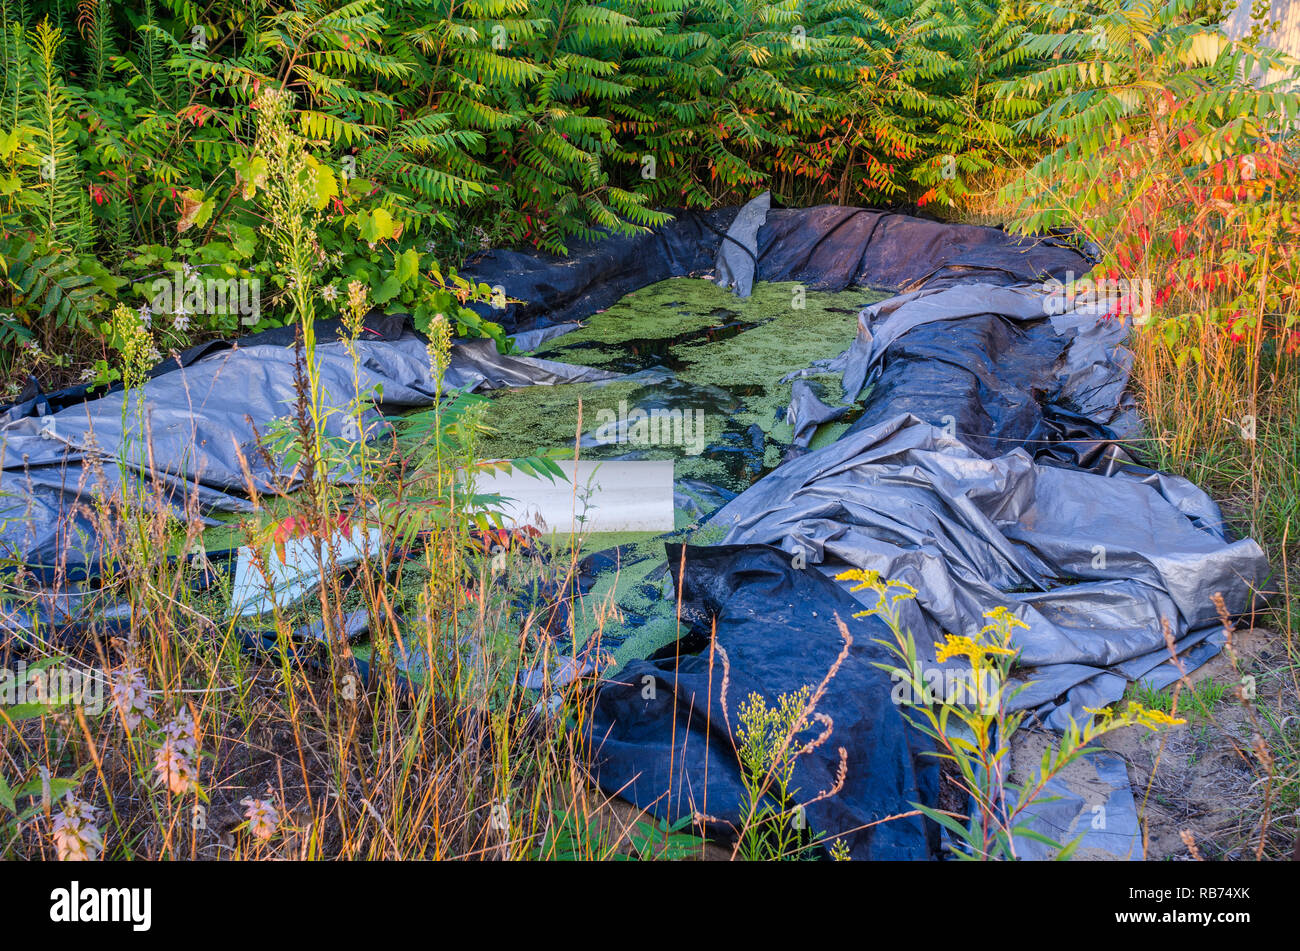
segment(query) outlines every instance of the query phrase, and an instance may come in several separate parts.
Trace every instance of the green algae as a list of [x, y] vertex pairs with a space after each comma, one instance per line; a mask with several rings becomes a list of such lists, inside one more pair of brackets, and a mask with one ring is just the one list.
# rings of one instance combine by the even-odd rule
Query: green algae
[[[711, 328], [722, 327], [735, 320], [739, 312], [734, 305], [738, 299], [705, 280], [682, 278], [667, 280], [638, 290], [626, 295], [608, 309], [589, 318], [581, 328], [545, 343], [534, 353], [538, 356], [586, 365], [601, 365], [618, 356], [617, 350], [637, 341], [672, 339]], [[710, 300], [701, 300], [701, 294], [710, 296]], [[555, 355], [561, 350], [566, 352], [563, 357]]]
[[[644, 383], [645, 377], [605, 384], [578, 384], [504, 392], [494, 396], [489, 421], [498, 432], [484, 441], [484, 451], [507, 458], [548, 448], [572, 446], [577, 424], [577, 400], [583, 400], [583, 430], [592, 435], [603, 418], [641, 406], [699, 411], [703, 425], [703, 453], [684, 446], [622, 442], [583, 448], [587, 457], [673, 458], [678, 478], [695, 478], [739, 492], [779, 463], [794, 434], [782, 414], [791, 397], [791, 384], [778, 382], [783, 375], [843, 352], [855, 336], [857, 311], [885, 294], [864, 290], [831, 293], [814, 291], [795, 283], [758, 283], [751, 298], [742, 299], [706, 280], [679, 277], [633, 292], [606, 311], [592, 316], [582, 328], [547, 342], [536, 352], [540, 357], [623, 372], [662, 371], [659, 377]], [[824, 374], [805, 378], [823, 400], [834, 404], [843, 397], [838, 375]]]
[[[292, 513], [294, 504], [291, 498], [268, 494], [260, 495], [258, 511], [240, 513], [216, 512], [208, 516], [217, 523], [206, 527], [199, 536], [205, 549], [211, 552], [237, 548], [246, 544], [250, 532], [256, 532]], [[180, 554], [184, 539], [181, 535], [169, 547], [170, 554]]]
[[[784, 414], [792, 389], [780, 377], [841, 353], [855, 338], [859, 309], [887, 295], [861, 290], [838, 293], [811, 292], [796, 284], [756, 284], [753, 296], [743, 300], [705, 280], [681, 278], [665, 281], [629, 295], [603, 313], [593, 315], [582, 328], [544, 344], [537, 356], [638, 376], [611, 383], [535, 387], [493, 394], [488, 423], [497, 431], [483, 442], [483, 451], [494, 456], [509, 457], [574, 445], [578, 399], [583, 403], [582, 428], [589, 438], [596, 430], [603, 411], [642, 407], [699, 408], [703, 413], [705, 451], [696, 455], [679, 445], [589, 444], [581, 449], [583, 457], [673, 458], [677, 480], [696, 479], [738, 492], [780, 463], [795, 434]], [[680, 634], [671, 574], [666, 565], [662, 536], [594, 534], [581, 539], [578, 556], [616, 548], [572, 612], [574, 644], [580, 647], [596, 638], [613, 653], [617, 668], [673, 642]], [[676, 526], [685, 542], [698, 545], [718, 544], [725, 534], [725, 526], [694, 526], [680, 510]], [[844, 397], [838, 374], [815, 374], [803, 378], [823, 401], [835, 405]], [[814, 448], [828, 443], [848, 429], [848, 421], [823, 424], [811, 440]], [[552, 548], [561, 558], [573, 550], [557, 543]]]
[[[578, 556], [581, 558], [597, 552], [625, 546], [638, 546], [646, 544], [659, 537], [662, 533], [652, 532], [624, 531], [626, 532], [594, 532], [585, 534], [578, 539], [579, 543]], [[568, 549], [568, 539], [560, 539], [560, 544]]]
[[[860, 289], [836, 294], [806, 290], [797, 284], [756, 284], [752, 298], [741, 299], [705, 280], [681, 278], [662, 282], [630, 294], [577, 330], [544, 344], [536, 356], [637, 376], [609, 381], [501, 390], [489, 395], [488, 428], [476, 447], [479, 458], [519, 458], [545, 451], [572, 452], [582, 413], [582, 458], [674, 459], [676, 480], [693, 479], [739, 492], [779, 464], [794, 435], [783, 414], [792, 390], [780, 377], [841, 353], [854, 339], [858, 310], [885, 295]], [[559, 565], [605, 551], [604, 565], [571, 611], [573, 645], [578, 649], [597, 639], [615, 658], [616, 669], [673, 642], [680, 634], [672, 576], [664, 559], [664, 536], [651, 533], [581, 533], [576, 539], [560, 534], [544, 541]], [[612, 443], [590, 444], [602, 417], [639, 406], [676, 408], [702, 412], [704, 451], [696, 454], [689, 445]], [[694, 525], [688, 513], [677, 510], [676, 537], [695, 545], [718, 544], [726, 528]], [[242, 515], [207, 531], [203, 539], [210, 549], [243, 543]], [[803, 378], [826, 403], [837, 404], [843, 396], [838, 374], [820, 374]], [[397, 599], [408, 611], [416, 611], [423, 568], [404, 572]], [[814, 448], [830, 443], [848, 428], [848, 420], [821, 425], [811, 442]], [[356, 645], [358, 656], [369, 657], [368, 645]], [[273, 508], [254, 519], [275, 517]]]
[[[545, 450], [572, 450], [578, 433], [579, 403], [582, 407], [582, 430], [591, 431], [598, 409], [617, 404], [643, 387], [642, 383], [615, 380], [601, 383], [574, 383], [500, 390], [491, 395], [491, 407], [487, 417], [488, 432], [479, 440], [478, 449], [482, 457], [511, 459], [532, 455]], [[582, 456], [592, 455], [584, 450]]]
[[819, 449], [835, 441], [849, 429], [851, 424], [844, 422], [834, 421], [819, 426], [817, 431], [809, 443], [809, 449]]
[[613, 566], [599, 573], [587, 591], [575, 601], [571, 614], [573, 645], [579, 649], [596, 642], [613, 657], [615, 670], [621, 669], [627, 662], [643, 657], [677, 638], [680, 626], [675, 611], [676, 601], [671, 574], [667, 569], [662, 537], [619, 548], [612, 556]]

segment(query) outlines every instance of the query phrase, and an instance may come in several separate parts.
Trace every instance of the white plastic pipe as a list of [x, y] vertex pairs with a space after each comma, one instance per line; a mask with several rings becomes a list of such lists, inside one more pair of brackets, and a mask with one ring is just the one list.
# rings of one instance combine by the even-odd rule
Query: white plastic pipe
[[497, 493], [506, 498], [503, 509], [508, 527], [533, 526], [545, 533], [648, 531], [671, 531], [674, 527], [673, 484], [673, 460], [618, 461], [582, 461], [560, 460], [557, 465], [566, 473], [566, 480], [539, 478], [518, 471], [477, 476], [475, 490], [481, 493]]

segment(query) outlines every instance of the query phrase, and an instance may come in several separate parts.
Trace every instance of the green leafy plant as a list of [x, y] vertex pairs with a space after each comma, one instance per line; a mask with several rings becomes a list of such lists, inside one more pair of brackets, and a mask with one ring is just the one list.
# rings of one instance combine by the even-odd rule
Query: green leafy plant
[[31, 261], [57, 256], [62, 284], [91, 276], [74, 308], [14, 289], [3, 347], [38, 341], [21, 365], [59, 371], [52, 354], [104, 381], [94, 319], [120, 300], [135, 308], [148, 303], [149, 283], [181, 268], [196, 268], [205, 279], [266, 282], [253, 320], [222, 307], [160, 316], [159, 342], [166, 349], [298, 321], [311, 303], [276, 280], [281, 249], [266, 224], [267, 156], [258, 152], [258, 105], [268, 93], [285, 94], [284, 121], [310, 169], [316, 284], [326, 294], [359, 279], [381, 311], [410, 313], [421, 331], [441, 312], [462, 335], [506, 337], [478, 303], [501, 295], [459, 279], [454, 266], [483, 247], [529, 245], [563, 254], [573, 241], [634, 232], [668, 221], [671, 208], [738, 202], [767, 187], [786, 203], [892, 201], [956, 205], [981, 200], [1001, 161], [1016, 162], [1035, 146], [1034, 137], [1007, 131], [1040, 101], [1028, 92], [1006, 95], [997, 82], [1021, 76], [1040, 60], [1022, 40], [1038, 15], [1026, 4], [973, 0], [629, 0], [577, 4], [568, 0], [287, 0], [251, 7], [223, 0], [204, 8], [169, 0], [129, 10], [106, 0], [83, 0], [74, 7], [36, 0], [0, 4], [0, 239], [31, 243]]
[[[1105, 252], [1097, 273], [1126, 288], [1116, 311], [1152, 325], [1151, 333], [1169, 347], [1177, 369], [1213, 379], [1227, 393], [1227, 351], [1242, 343], [1248, 351], [1250, 390], [1258, 387], [1257, 369], [1266, 342], [1295, 349], [1296, 300], [1297, 175], [1285, 143], [1287, 118], [1300, 114], [1300, 97], [1285, 81], [1297, 65], [1284, 56], [1230, 40], [1189, 0], [1159, 5], [1141, 0], [1104, 0], [1080, 7], [1037, 6], [1048, 31], [1025, 36], [1023, 48], [1051, 64], [1000, 87], [1008, 96], [1046, 97], [1045, 108], [1018, 123], [1021, 132], [1046, 138], [1054, 145], [1006, 193], [1021, 210], [1014, 225], [1027, 233], [1064, 226]], [[1272, 71], [1282, 75], [1273, 81], [1254, 80]]]
[[0, 277], [7, 285], [10, 308], [0, 320], [0, 344], [31, 342], [51, 346], [53, 332], [66, 329], [83, 331], [89, 328], [101, 292], [93, 277], [80, 269], [75, 259], [58, 249], [41, 252], [35, 243], [14, 237], [0, 244]]
[[704, 843], [703, 839], [687, 831], [694, 818], [686, 816], [672, 824], [665, 819], [639, 819], [622, 835], [631, 852], [618, 849], [615, 833], [607, 821], [603, 823], [585, 811], [557, 811], [553, 813], [553, 819], [531, 856], [534, 860], [555, 861], [585, 861], [602, 860], [625, 861], [679, 861], [696, 855]]
[[799, 790], [793, 786], [793, 773], [803, 745], [793, 739], [808, 726], [806, 711], [813, 688], [806, 686], [792, 694], [782, 694], [772, 707], [760, 694], [753, 694], [740, 704], [737, 737], [739, 741], [738, 757], [748, 800], [741, 805], [746, 818], [741, 830], [739, 856], [748, 861], [796, 858], [807, 852], [810, 840], [803, 806], [796, 799]]
[[899, 580], [883, 580], [878, 572], [853, 569], [836, 576], [856, 583], [851, 590], [875, 592], [878, 604], [854, 617], [876, 616], [889, 627], [894, 640], [880, 642], [896, 655], [899, 665], [877, 664], [900, 682], [904, 701], [915, 714], [909, 720], [936, 743], [939, 757], [957, 769], [957, 785], [970, 799], [973, 811], [969, 816], [940, 810], [923, 804], [914, 804], [924, 815], [950, 831], [962, 845], [957, 857], [984, 860], [1017, 858], [1018, 841], [1033, 840], [1054, 849], [1057, 859], [1069, 859], [1080, 839], [1062, 845], [1032, 828], [1029, 811], [1032, 804], [1051, 800], [1044, 792], [1048, 783], [1071, 763], [1095, 749], [1091, 744], [1103, 735], [1123, 727], [1140, 725], [1153, 730], [1187, 722], [1131, 701], [1121, 710], [1100, 709], [1083, 726], [1072, 721], [1056, 746], [1046, 749], [1034, 775], [1023, 783], [1014, 782], [1009, 773], [1011, 742], [1027, 715], [1024, 710], [1012, 712], [1011, 703], [1027, 685], [1013, 686], [1008, 677], [1016, 652], [1012, 642], [1015, 629], [1026, 625], [1002, 606], [985, 614], [988, 623], [974, 636], [945, 635], [945, 643], [935, 645], [939, 664], [953, 657], [966, 657], [971, 672], [964, 689], [953, 696], [932, 697], [924, 662], [910, 631], [904, 629], [899, 604], [915, 597], [915, 589]]

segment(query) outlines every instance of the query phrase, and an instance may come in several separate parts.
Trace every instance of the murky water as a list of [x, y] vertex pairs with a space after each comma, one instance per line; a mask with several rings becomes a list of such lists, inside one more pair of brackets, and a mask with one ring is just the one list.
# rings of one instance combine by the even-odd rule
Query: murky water
[[[607, 383], [528, 388], [494, 394], [489, 421], [499, 432], [482, 446], [486, 454], [511, 457], [574, 444], [578, 431], [578, 402], [582, 403], [581, 453], [588, 458], [674, 458], [678, 478], [694, 478], [738, 492], [780, 463], [794, 432], [783, 416], [790, 397], [790, 385], [779, 381], [784, 375], [841, 352], [854, 339], [858, 310], [884, 295], [858, 290], [834, 294], [809, 291], [797, 284], [757, 284], [752, 298], [741, 299], [705, 280], [683, 278], [666, 281], [634, 292], [606, 311], [592, 316], [581, 329], [548, 342], [535, 355], [627, 374], [623, 379]], [[837, 376], [813, 376], [807, 381], [825, 402], [839, 402], [841, 393]], [[817, 445], [841, 432], [854, 418], [853, 412], [818, 434]]]

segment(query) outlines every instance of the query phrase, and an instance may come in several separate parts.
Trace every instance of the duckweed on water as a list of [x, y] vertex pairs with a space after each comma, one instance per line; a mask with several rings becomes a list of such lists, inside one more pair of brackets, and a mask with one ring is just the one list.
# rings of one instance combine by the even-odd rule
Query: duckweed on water
[[[631, 293], [603, 313], [593, 315], [583, 328], [546, 343], [536, 354], [541, 357], [641, 376], [609, 383], [535, 387], [495, 394], [488, 420], [496, 432], [481, 448], [489, 455], [511, 457], [574, 444], [578, 399], [583, 401], [583, 431], [596, 432], [602, 413], [642, 407], [699, 411], [705, 451], [695, 455], [688, 446], [617, 443], [583, 448], [586, 457], [675, 458], [678, 478], [698, 478], [739, 492], [778, 463], [793, 434], [781, 415], [790, 398], [790, 385], [778, 382], [783, 375], [839, 353], [854, 339], [858, 310], [885, 295], [863, 290], [834, 293], [810, 291], [794, 283], [758, 283], [751, 298], [742, 299], [704, 279], [676, 278]], [[825, 401], [836, 402], [842, 397], [837, 375], [824, 375], [807, 380]]]
[[[705, 451], [692, 455], [684, 445], [584, 444], [584, 457], [673, 458], [677, 479], [694, 478], [738, 492], [778, 465], [794, 434], [782, 416], [791, 396], [791, 385], [778, 382], [784, 375], [840, 353], [853, 341], [859, 309], [886, 295], [858, 290], [836, 294], [806, 291], [796, 284], [757, 284], [750, 299], [741, 299], [705, 280], [683, 278], [666, 281], [630, 294], [580, 329], [543, 345], [537, 356], [636, 376], [609, 383], [535, 387], [494, 394], [488, 422], [496, 431], [481, 447], [486, 454], [512, 458], [552, 447], [572, 447], [577, 426], [577, 403], [583, 401], [583, 432], [589, 436], [597, 431], [602, 410], [618, 412], [625, 407], [701, 410]], [[574, 643], [580, 647], [598, 635], [619, 666], [672, 642], [679, 635], [671, 575], [666, 569], [662, 537], [620, 538], [593, 536], [583, 541], [581, 554], [623, 546], [596, 578], [572, 614]], [[836, 404], [843, 396], [837, 375], [818, 375], [807, 380], [823, 400]], [[688, 532], [684, 540], [693, 544], [717, 544], [726, 529], [707, 526]], [[828, 444], [848, 427], [850, 418], [820, 427], [812, 445]]]
[[[630, 376], [606, 382], [527, 387], [493, 393], [486, 421], [492, 432], [480, 440], [479, 455], [484, 458], [517, 458], [544, 450], [573, 449], [582, 401], [583, 458], [672, 458], [677, 479], [697, 479], [738, 492], [778, 465], [794, 434], [782, 416], [791, 396], [791, 385], [778, 382], [784, 375], [840, 353], [853, 341], [859, 309], [887, 295], [865, 290], [830, 293], [808, 291], [795, 283], [756, 283], [752, 298], [741, 299], [705, 280], [680, 277], [632, 292], [604, 313], [593, 315], [582, 328], [546, 343], [535, 355], [563, 362], [598, 367]], [[573, 642], [579, 647], [598, 635], [619, 666], [673, 641], [678, 635], [672, 580], [665, 566], [662, 537], [642, 532], [617, 535], [590, 535], [582, 540], [578, 557], [618, 548], [573, 611]], [[604, 412], [616, 414], [639, 408], [689, 411], [702, 424], [703, 434], [679, 445], [592, 442]], [[838, 403], [843, 395], [837, 375], [818, 375], [806, 379], [825, 402]], [[687, 531], [683, 540], [693, 544], [717, 544], [725, 530], [707, 526]], [[829, 443], [846, 429], [853, 416], [822, 426], [813, 439], [814, 448]], [[568, 540], [555, 538], [549, 544], [556, 558], [571, 558]], [[679, 513], [678, 529], [687, 529], [685, 513]]]
[[577, 432], [579, 403], [583, 404], [583, 430], [592, 429], [597, 408], [626, 399], [643, 387], [643, 383], [614, 380], [604, 383], [577, 383], [504, 390], [492, 394], [492, 406], [486, 420], [491, 432], [480, 441], [479, 450], [482, 457], [511, 459], [531, 455], [546, 449], [573, 449]]

